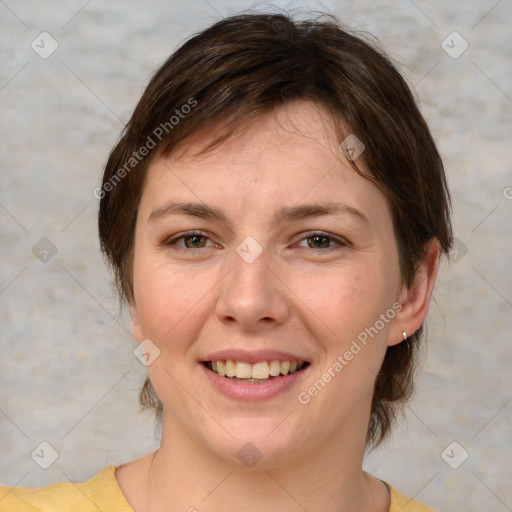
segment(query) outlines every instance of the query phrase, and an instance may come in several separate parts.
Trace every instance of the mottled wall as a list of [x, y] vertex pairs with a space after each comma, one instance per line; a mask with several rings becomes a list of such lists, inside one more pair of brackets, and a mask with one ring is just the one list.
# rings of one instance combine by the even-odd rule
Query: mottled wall
[[[0, 3], [0, 95], [2, 132], [0, 210], [2, 253], [0, 280], [2, 355], [0, 410], [1, 482], [36, 486], [59, 480], [84, 480], [108, 463], [117, 464], [152, 449], [156, 443], [151, 415], [138, 412], [137, 397], [145, 369], [133, 355], [134, 345], [111, 289], [111, 281], [98, 250], [96, 222], [97, 200], [94, 195], [106, 157], [154, 69], [186, 36], [237, 10], [259, 4], [221, 0], [123, 2], [119, 1], [32, 2], [8, 0]], [[442, 510], [511, 510], [512, 400], [511, 373], [512, 273], [510, 269], [512, 237], [512, 1], [394, 1], [323, 2], [325, 7], [350, 25], [376, 34], [414, 86], [443, 156], [454, 200], [454, 224], [457, 242], [452, 264], [443, 266], [430, 312], [428, 349], [417, 393], [407, 412], [407, 419], [388, 444], [370, 456], [365, 466], [403, 491]], [[52, 449], [39, 443], [47, 442], [57, 451], [58, 459], [46, 470], [37, 465], [51, 463]], [[308, 7], [307, 2], [276, 2], [282, 7]]]

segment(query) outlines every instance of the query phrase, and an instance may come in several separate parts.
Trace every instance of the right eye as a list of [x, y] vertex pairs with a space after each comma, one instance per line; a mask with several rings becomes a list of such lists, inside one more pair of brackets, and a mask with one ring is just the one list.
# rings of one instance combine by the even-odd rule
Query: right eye
[[177, 235], [166, 240], [164, 243], [165, 246], [174, 246], [184, 250], [189, 249], [199, 249], [207, 247], [204, 245], [209, 238], [207, 235], [200, 231], [189, 231]]

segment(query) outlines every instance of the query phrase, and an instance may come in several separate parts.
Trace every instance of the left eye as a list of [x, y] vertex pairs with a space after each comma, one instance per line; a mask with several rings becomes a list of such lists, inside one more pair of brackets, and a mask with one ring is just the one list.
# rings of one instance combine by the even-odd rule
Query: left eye
[[[316, 250], [320, 249], [324, 249], [332, 247], [331, 242], [334, 242], [334, 245], [342, 246], [346, 244], [341, 240], [324, 233], [318, 232], [308, 233], [306, 237], [302, 238], [302, 241], [306, 241], [307, 247]], [[311, 241], [312, 247], [309, 242], [309, 241]]]

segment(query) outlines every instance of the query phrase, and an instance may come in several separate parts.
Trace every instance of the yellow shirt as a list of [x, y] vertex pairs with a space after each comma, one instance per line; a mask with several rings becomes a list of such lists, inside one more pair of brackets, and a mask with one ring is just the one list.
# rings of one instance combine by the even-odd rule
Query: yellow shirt
[[[88, 481], [83, 483], [55, 483], [45, 487], [34, 489], [28, 488], [0, 486], [0, 512], [134, 512], [124, 496], [118, 485], [115, 475], [116, 466], [108, 465]], [[400, 493], [387, 484], [392, 498], [389, 512], [434, 512], [432, 509]]]

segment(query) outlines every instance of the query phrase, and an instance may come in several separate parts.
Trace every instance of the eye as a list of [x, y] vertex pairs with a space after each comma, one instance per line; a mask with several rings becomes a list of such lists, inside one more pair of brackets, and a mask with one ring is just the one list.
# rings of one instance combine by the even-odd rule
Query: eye
[[346, 246], [347, 242], [343, 240], [323, 232], [309, 232], [306, 237], [302, 238], [302, 241], [306, 241], [307, 247], [316, 250], [329, 249], [333, 247], [332, 242], [336, 245], [341, 246]]
[[[168, 239], [164, 242], [164, 246], [172, 246], [181, 250], [194, 249], [199, 249], [216, 246], [212, 242], [209, 246], [207, 243], [212, 240], [204, 233], [200, 231], [189, 231], [178, 235]], [[344, 240], [326, 233], [320, 232], [310, 232], [303, 237], [298, 245], [300, 247], [305, 247], [320, 252], [327, 252], [324, 250], [336, 249], [336, 246], [341, 247], [346, 246], [349, 244]], [[302, 245], [305, 241], [306, 246]]]
[[199, 249], [207, 247], [206, 244], [207, 240], [210, 240], [209, 237], [202, 232], [196, 231], [192, 231], [190, 232], [182, 233], [176, 236], [165, 241], [164, 245], [169, 246], [176, 246], [182, 249]]

